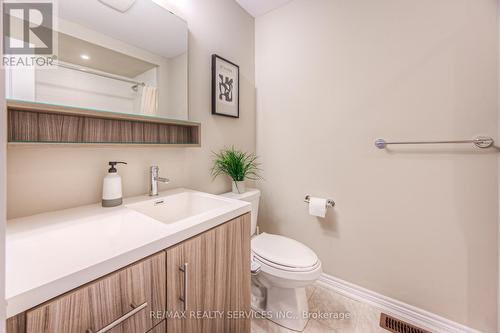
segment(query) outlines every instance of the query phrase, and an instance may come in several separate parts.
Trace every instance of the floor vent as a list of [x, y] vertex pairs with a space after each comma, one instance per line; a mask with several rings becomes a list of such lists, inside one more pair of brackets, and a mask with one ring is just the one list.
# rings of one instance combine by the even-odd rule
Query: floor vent
[[380, 319], [380, 326], [385, 329], [391, 332], [398, 333], [431, 333], [431, 332], [420, 328], [390, 316], [386, 314], [382, 313]]

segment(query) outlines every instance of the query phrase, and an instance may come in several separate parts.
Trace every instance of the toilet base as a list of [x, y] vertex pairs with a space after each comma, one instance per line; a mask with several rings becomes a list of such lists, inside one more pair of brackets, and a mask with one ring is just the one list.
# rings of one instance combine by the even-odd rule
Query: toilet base
[[256, 281], [252, 281], [252, 308], [256, 311], [262, 314], [268, 319], [283, 327], [299, 332], [303, 331], [308, 321], [308, 315], [309, 310], [305, 288], [290, 288], [266, 287], [261, 285]]

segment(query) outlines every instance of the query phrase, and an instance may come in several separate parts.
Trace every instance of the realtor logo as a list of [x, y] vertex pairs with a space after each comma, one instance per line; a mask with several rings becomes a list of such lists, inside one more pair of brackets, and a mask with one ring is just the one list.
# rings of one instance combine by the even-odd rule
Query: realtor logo
[[4, 3], [3, 6], [3, 51], [4, 55], [10, 54], [13, 55], [49, 55], [53, 54], [53, 3]]
[[3, 31], [3, 55], [1, 67], [5, 68], [34, 67], [38, 69], [49, 68], [53, 67], [56, 58], [57, 46], [56, 30], [54, 27], [54, 0], [44, 0], [28, 2], [12, 0], [9, 0], [2, 5]]

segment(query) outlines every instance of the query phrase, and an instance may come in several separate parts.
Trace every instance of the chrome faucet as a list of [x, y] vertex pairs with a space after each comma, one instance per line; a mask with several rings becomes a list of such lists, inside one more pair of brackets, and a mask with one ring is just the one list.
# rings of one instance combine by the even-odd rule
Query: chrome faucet
[[150, 190], [149, 195], [152, 196], [157, 196], [158, 194], [158, 182], [167, 183], [171, 182], [170, 181], [170, 180], [166, 178], [159, 177], [159, 167], [157, 166], [151, 166], [150, 171]]

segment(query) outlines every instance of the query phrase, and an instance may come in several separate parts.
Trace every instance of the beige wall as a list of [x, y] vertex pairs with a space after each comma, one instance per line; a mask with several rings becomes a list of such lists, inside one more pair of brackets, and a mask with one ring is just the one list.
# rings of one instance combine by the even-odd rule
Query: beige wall
[[[496, 151], [483, 152], [464, 145], [395, 147], [386, 151], [377, 150], [372, 143], [378, 137], [389, 139], [466, 139], [478, 134], [498, 136], [498, 13], [496, 0], [354, 0], [297, 0], [256, 20], [257, 151], [262, 159], [265, 181], [260, 184], [263, 194], [260, 223], [263, 230], [292, 237], [310, 246], [319, 256], [327, 273], [486, 332], [496, 332], [498, 244], [498, 156]], [[303, 199], [306, 194], [336, 199], [337, 206], [324, 221], [309, 217]]]
[[[187, 0], [182, 2], [181, 14], [188, 22], [190, 31], [189, 42], [189, 59], [190, 119], [202, 122], [202, 148], [177, 149], [173, 148], [62, 148], [8, 149], [8, 214], [10, 218], [97, 202], [100, 198], [102, 179], [106, 172], [108, 160], [122, 160], [128, 162], [128, 166], [119, 168], [123, 178], [124, 194], [128, 196], [146, 193], [148, 189], [148, 167], [153, 164], [158, 164], [162, 175], [171, 178], [172, 182], [169, 186], [160, 186], [161, 190], [183, 186], [216, 193], [228, 190], [230, 184], [221, 178], [213, 183], [210, 174], [211, 152], [227, 145], [233, 145], [249, 151], [255, 151], [255, 100], [254, 67], [254, 20], [232, 0]], [[238, 120], [211, 115], [211, 53], [216, 53], [240, 65], [241, 85], [240, 119]]]

